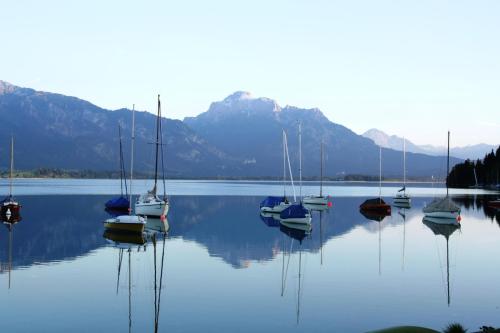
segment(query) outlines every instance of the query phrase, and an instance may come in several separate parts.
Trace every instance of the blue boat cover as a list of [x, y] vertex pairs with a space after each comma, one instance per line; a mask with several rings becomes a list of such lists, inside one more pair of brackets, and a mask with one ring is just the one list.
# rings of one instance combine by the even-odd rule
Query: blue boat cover
[[105, 207], [109, 209], [110, 209], [121, 210], [119, 209], [127, 210], [129, 207], [129, 200], [126, 198], [122, 196], [120, 197], [114, 198], [109, 200], [105, 203]]
[[295, 218], [305, 218], [309, 211], [304, 207], [302, 203], [298, 203], [300, 204], [294, 204], [290, 206], [285, 209], [280, 213], [280, 218], [282, 219]]
[[287, 200], [286, 197], [280, 196], [268, 196], [266, 199], [261, 202], [260, 207], [274, 207]]

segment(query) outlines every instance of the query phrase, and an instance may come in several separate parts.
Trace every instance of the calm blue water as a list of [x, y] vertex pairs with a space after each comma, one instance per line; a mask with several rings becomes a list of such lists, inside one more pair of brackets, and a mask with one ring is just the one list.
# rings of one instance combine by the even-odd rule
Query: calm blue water
[[[21, 221], [13, 226], [10, 234], [7, 227], [0, 228], [0, 309], [3, 332], [57, 331], [87, 332], [94, 331], [122, 332], [129, 330], [139, 332], [154, 331], [155, 317], [161, 332], [253, 332], [262, 331], [285, 332], [362, 332], [395, 325], [422, 325], [439, 329], [454, 321], [459, 321], [472, 330], [484, 325], [500, 326], [500, 215], [484, 206], [484, 200], [495, 197], [482, 191], [454, 191], [454, 201], [462, 207], [462, 227], [456, 230], [437, 228], [422, 223], [422, 207], [444, 189], [425, 188], [421, 183], [409, 191], [415, 195], [411, 209], [401, 210], [394, 208], [392, 215], [379, 222], [369, 220], [359, 213], [358, 207], [367, 197], [378, 193], [378, 188], [368, 184], [331, 185], [324, 190], [332, 195], [333, 208], [321, 214], [314, 212], [312, 233], [308, 236], [282, 228], [276, 222], [260, 219], [258, 205], [265, 195], [282, 192], [280, 184], [260, 182], [169, 182], [171, 209], [168, 215], [169, 230], [165, 240], [160, 233], [155, 246], [150, 237], [144, 246], [115, 243], [103, 237], [102, 221], [108, 216], [102, 205], [111, 196], [102, 194], [120, 191], [116, 181], [18, 180], [15, 189], [19, 201], [23, 204]], [[384, 195], [395, 193], [396, 185], [384, 186]], [[312, 186], [304, 189], [305, 193], [318, 191]], [[144, 182], [136, 187], [139, 192], [148, 185]], [[448, 240], [449, 275], [447, 273], [447, 236]], [[157, 287], [155, 302], [155, 266]], [[127, 239], [136, 244], [140, 239]]]

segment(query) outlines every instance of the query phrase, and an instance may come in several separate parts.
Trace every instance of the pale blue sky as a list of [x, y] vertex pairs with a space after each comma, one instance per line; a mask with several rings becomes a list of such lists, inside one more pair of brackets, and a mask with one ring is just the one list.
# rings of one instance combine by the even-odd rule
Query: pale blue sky
[[450, 1], [430, 0], [408, 1], [308, 1], [278, 0], [230, 1], [222, 0], [200, 1], [189, 0], [177, 1], [0, 1], [0, 79], [19, 85], [76, 96], [107, 108], [131, 107], [134, 102], [139, 109], [154, 109], [156, 93], [162, 93], [166, 116], [179, 119], [206, 111], [212, 101], [220, 100], [238, 89], [275, 99], [282, 105], [319, 108], [331, 119], [360, 133], [372, 127], [403, 136], [417, 143], [446, 144], [446, 130], [452, 130], [453, 146], [483, 142], [500, 144], [500, 1]]

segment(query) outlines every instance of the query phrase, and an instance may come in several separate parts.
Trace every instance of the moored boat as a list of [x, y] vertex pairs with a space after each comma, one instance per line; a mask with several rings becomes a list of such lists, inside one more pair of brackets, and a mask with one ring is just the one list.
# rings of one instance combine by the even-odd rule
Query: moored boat
[[395, 206], [399, 207], [410, 208], [411, 204], [411, 200], [410, 196], [406, 193], [406, 141], [404, 137], [403, 139], [403, 187], [399, 190], [398, 191], [397, 196], [393, 198], [393, 202]]
[[[446, 197], [434, 199], [433, 201], [423, 208], [423, 212], [426, 217], [448, 219], [455, 219], [459, 220], [461, 211], [459, 207], [451, 201], [449, 195], [449, 191], [448, 182], [446, 182]], [[448, 139], [447, 162], [447, 177], [449, 174], [449, 161], [450, 139], [450, 133], [448, 130]], [[446, 223], [446, 221], [443, 222]]]
[[382, 161], [381, 147], [379, 147], [379, 198], [369, 199], [365, 200], [360, 206], [360, 211], [363, 212], [373, 213], [376, 215], [386, 216], [391, 215], [391, 206], [384, 201], [381, 196], [381, 190], [382, 168], [382, 164], [381, 159]]
[[[146, 220], [144, 217], [136, 215], [132, 215], [132, 211], [129, 205], [129, 215], [121, 215], [107, 219], [103, 222], [106, 230], [111, 230], [115, 232], [142, 233], [146, 224]], [[132, 202], [133, 167], [134, 150], [135, 130], [135, 106], [132, 112], [132, 123], [131, 146], [131, 161], [130, 188], [130, 192], [129, 203]]]
[[156, 124], [156, 140], [155, 144], [156, 148], [155, 153], [155, 164], [154, 185], [152, 189], [139, 197], [135, 204], [135, 212], [139, 215], [160, 217], [165, 216], [168, 212], [169, 206], [169, 202], [165, 192], [165, 179], [163, 174], [163, 189], [164, 191], [163, 198], [160, 198], [157, 193], [158, 176], [159, 158], [161, 157], [162, 164], [162, 170], [163, 168], [163, 147], [161, 150], [161, 156], [160, 155], [160, 146], [162, 146], [162, 137], [161, 114], [161, 110], [160, 95], [158, 95], [158, 104]]
[[121, 134], [121, 126], [118, 126], [119, 138], [119, 151], [120, 173], [120, 196], [108, 200], [105, 204], [106, 209], [112, 211], [126, 211], [130, 208], [130, 203], [128, 197], [128, 190], [126, 178], [126, 174], [123, 155], [122, 139]]
[[324, 196], [322, 187], [323, 183], [323, 142], [321, 142], [320, 153], [320, 190], [319, 195], [313, 195], [307, 196], [303, 198], [303, 202], [305, 205], [318, 206], [324, 206], [328, 208], [331, 204], [329, 201], [330, 197], [328, 196]]
[[9, 194], [1, 203], [0, 212], [2, 215], [7, 217], [20, 215], [19, 214], [21, 206], [19, 202], [13, 197], [13, 179], [14, 157], [14, 139], [15, 138], [11, 137], [10, 158], [10, 162], [9, 185]]

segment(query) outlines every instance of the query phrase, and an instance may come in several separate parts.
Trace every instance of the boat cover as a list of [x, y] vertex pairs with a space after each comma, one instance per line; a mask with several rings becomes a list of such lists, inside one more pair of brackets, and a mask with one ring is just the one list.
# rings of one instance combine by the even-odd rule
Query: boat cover
[[375, 198], [373, 199], [368, 199], [361, 204], [360, 207], [362, 207], [366, 205], [386, 205], [385, 201], [381, 198]]
[[109, 200], [105, 203], [105, 207], [109, 209], [121, 209], [125, 210], [129, 208], [129, 200], [126, 198], [122, 196], [121, 197], [113, 198]]
[[282, 202], [286, 202], [287, 201], [286, 197], [282, 196], [268, 196], [266, 199], [261, 202], [260, 207], [274, 207], [278, 205]]
[[440, 212], [458, 212], [461, 210], [460, 209], [457, 205], [453, 203], [449, 197], [444, 197], [446, 198], [442, 198], [434, 199], [428, 206], [424, 207], [423, 212], [425, 213]]
[[302, 203], [298, 204], [294, 204], [290, 206], [283, 210], [280, 214], [280, 218], [284, 220], [284, 219], [295, 218], [305, 218], [307, 213], [308, 214], [309, 214], [309, 210], [308, 209], [304, 207]]

